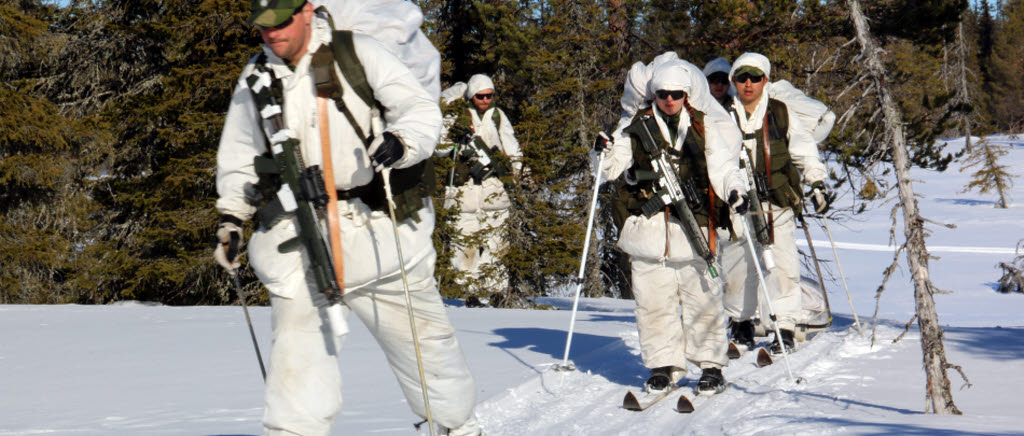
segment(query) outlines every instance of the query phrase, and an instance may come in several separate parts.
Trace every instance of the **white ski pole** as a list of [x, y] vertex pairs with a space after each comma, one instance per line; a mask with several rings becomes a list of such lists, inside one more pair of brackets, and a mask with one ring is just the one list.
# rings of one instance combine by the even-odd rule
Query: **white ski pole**
[[[783, 358], [788, 375], [791, 382], [797, 383], [797, 380], [793, 376], [788, 358], [788, 351], [782, 340], [781, 330], [778, 325], [777, 318], [769, 295], [766, 281], [764, 277], [753, 241], [753, 234], [751, 231], [746, 218], [741, 217], [740, 220], [743, 224], [746, 238], [751, 255], [752, 261], [755, 266], [761, 286], [762, 293], [768, 306], [770, 316], [776, 335], [776, 341], [778, 341], [783, 354]], [[775, 265], [773, 257], [770, 249], [766, 249], [762, 252], [765, 262], [766, 268], [772, 269]]]
[[[430, 405], [423, 362], [413, 308], [401, 245], [390, 180], [391, 168], [384, 168], [381, 172], [389, 213], [393, 228], [404, 293], [419, 375], [427, 422], [430, 428], [430, 435], [435, 436], [435, 428]], [[378, 112], [374, 111], [371, 116], [371, 123], [374, 134], [382, 134], [383, 126]]]
[[394, 205], [390, 182], [390, 168], [384, 168], [382, 172], [385, 193], [390, 216], [392, 223], [403, 285], [404, 293], [417, 363], [419, 373], [425, 408], [425, 412], [430, 430], [431, 436], [435, 436], [435, 431], [429, 399], [422, 356], [421, 354], [414, 314], [404, 262]]
[[828, 219], [822, 215], [822, 222], [831, 244], [839, 273], [845, 289], [858, 332], [859, 335], [863, 336], [863, 327], [859, 321], [859, 318], [856, 312], [843, 270], [841, 264], [838, 254], [837, 248], [832, 235], [828, 223]]
[[[570, 371], [575, 370], [575, 366], [568, 363], [568, 360], [577, 312], [580, 295], [583, 284], [587, 258], [595, 214], [601, 175], [605, 153], [603, 150], [600, 154], [599, 160], [595, 174], [595, 178], [593, 194], [591, 202], [585, 239], [578, 275], [570, 323], [562, 363], [555, 366], [555, 370], [565, 370]], [[607, 140], [607, 136], [602, 131], [600, 134]]]

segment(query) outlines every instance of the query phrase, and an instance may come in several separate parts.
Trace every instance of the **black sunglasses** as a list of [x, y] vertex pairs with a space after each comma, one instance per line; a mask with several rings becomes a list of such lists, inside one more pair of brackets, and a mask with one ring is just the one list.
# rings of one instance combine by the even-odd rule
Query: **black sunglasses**
[[707, 81], [711, 84], [717, 84], [728, 85], [728, 75], [723, 72], [717, 72], [712, 74], [707, 77]]
[[493, 98], [493, 91], [492, 93], [482, 94], [476, 94], [475, 93], [474, 98], [480, 100], [487, 100]]
[[670, 96], [674, 100], [681, 100], [685, 96], [685, 92], [680, 90], [675, 91], [657, 90], [656, 93], [656, 97], [663, 100], [667, 100]]
[[294, 20], [294, 16], [302, 10], [305, 5], [305, 1], [304, 3], [295, 9], [289, 17], [289, 18], [279, 24], [275, 26], [266, 26], [256, 25], [259, 31], [280, 30], [289, 26]]
[[739, 83], [743, 83], [749, 80], [752, 83], [759, 83], [764, 79], [765, 75], [753, 75], [749, 73], [743, 73], [739, 75], [733, 77], [734, 82]]

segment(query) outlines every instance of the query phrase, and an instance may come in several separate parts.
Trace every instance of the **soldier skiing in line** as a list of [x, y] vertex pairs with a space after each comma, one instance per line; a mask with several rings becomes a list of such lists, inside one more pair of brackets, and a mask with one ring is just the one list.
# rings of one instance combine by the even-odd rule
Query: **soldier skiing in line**
[[759, 190], [764, 214], [752, 218], [764, 220], [763, 231], [758, 231], [758, 224], [753, 225], [755, 235], [739, 235], [739, 239], [720, 238], [722, 242], [721, 255], [726, 283], [725, 308], [732, 321], [731, 334], [733, 342], [750, 348], [754, 347], [754, 315], [758, 305], [758, 278], [743, 238], [755, 237], [764, 250], [769, 250], [776, 264], [764, 279], [777, 316], [782, 338], [775, 338], [771, 348], [772, 353], [781, 353], [784, 345], [787, 351], [794, 350], [794, 330], [801, 317], [800, 265], [795, 240], [795, 213], [799, 212], [802, 198], [801, 181], [811, 187], [811, 199], [816, 211], [822, 213], [828, 209], [831, 196], [823, 182], [826, 172], [810, 130], [802, 125], [799, 116], [782, 101], [769, 97], [770, 62], [765, 56], [755, 53], [745, 53], [734, 62], [728, 75], [735, 89], [735, 95], [725, 107], [743, 133], [743, 148], [753, 176], [762, 180], [763, 190]]
[[512, 182], [512, 175], [520, 173], [522, 154], [511, 123], [505, 113], [495, 105], [497, 97], [493, 81], [483, 73], [471, 76], [466, 86], [463, 99], [470, 104], [463, 110], [461, 104], [449, 103], [449, 107], [459, 109], [446, 123], [451, 123], [442, 139], [443, 147], [434, 152], [438, 157], [451, 157], [454, 161], [454, 167], [445, 190], [445, 207], [452, 207], [457, 201], [461, 209], [457, 227], [463, 237], [480, 243], [458, 245], [452, 261], [455, 269], [464, 273], [476, 286], [469, 290], [468, 304], [481, 304], [479, 298], [504, 293], [508, 286], [508, 279], [503, 269], [497, 264], [499, 255], [507, 246], [502, 229], [509, 216], [510, 201], [505, 185]]
[[[431, 240], [435, 214], [421, 182], [440, 132], [441, 116], [437, 103], [399, 59], [371, 37], [349, 34], [347, 41], [331, 29], [327, 15], [303, 0], [253, 0], [248, 23], [256, 25], [264, 43], [263, 51], [246, 65], [232, 97], [218, 151], [216, 184], [219, 196], [216, 205], [222, 216], [215, 259], [231, 272], [240, 266], [235, 255], [241, 243], [243, 222], [255, 217], [259, 221], [248, 248], [250, 265], [271, 294], [273, 345], [266, 385], [263, 423], [268, 434], [327, 435], [342, 406], [340, 374], [337, 359], [349, 313], [355, 313], [380, 344], [414, 414], [427, 415], [416, 355], [421, 354], [434, 420], [451, 435], [472, 435], [481, 433], [473, 412], [476, 388], [434, 282], [435, 254]], [[327, 220], [317, 219], [312, 229], [300, 226], [294, 196], [281, 181], [291, 169], [276, 165], [281, 148], [296, 146], [304, 174], [321, 167], [323, 175], [305, 180], [319, 183], [336, 208], [319, 206]], [[309, 232], [331, 234], [334, 265], [336, 294], [323, 293], [322, 265], [306, 243]], [[390, 170], [398, 222], [390, 219], [381, 170]], [[411, 299], [421, 340], [417, 350], [411, 333], [407, 299]], [[348, 77], [354, 65], [364, 74], [365, 84]], [[356, 61], [336, 61], [337, 53], [349, 53]], [[359, 96], [361, 90], [373, 92], [369, 104]], [[396, 254], [396, 233], [400, 239], [402, 259]], [[377, 122], [374, 100], [384, 109]]]
[[[655, 68], [647, 87], [656, 104], [648, 110], [637, 113], [631, 124], [615, 134], [602, 171], [606, 180], [623, 179], [614, 204], [616, 224], [621, 229], [617, 245], [630, 255], [637, 324], [644, 365], [652, 370], [646, 384], [647, 391], [670, 390], [686, 373], [687, 360], [703, 369], [696, 389], [703, 394], [715, 394], [727, 386], [721, 368], [727, 364], [727, 341], [721, 282], [712, 278], [714, 253], [700, 252], [697, 239], [707, 249], [714, 246], [714, 227], [728, 224], [729, 206], [741, 213], [747, 209], [737, 166], [740, 137], [735, 125], [709, 92], [705, 78], [698, 68], [687, 62], [675, 59], [661, 63]], [[692, 211], [659, 202], [665, 186], [676, 182], [690, 192]], [[599, 140], [594, 148], [599, 153], [607, 148], [606, 142]], [[666, 161], [667, 171], [658, 174], [658, 168]]]
[[732, 97], [729, 93], [730, 88], [729, 77], [728, 75], [731, 65], [726, 58], [718, 57], [707, 63], [704, 68], [703, 72], [707, 79], [712, 96], [724, 107]]

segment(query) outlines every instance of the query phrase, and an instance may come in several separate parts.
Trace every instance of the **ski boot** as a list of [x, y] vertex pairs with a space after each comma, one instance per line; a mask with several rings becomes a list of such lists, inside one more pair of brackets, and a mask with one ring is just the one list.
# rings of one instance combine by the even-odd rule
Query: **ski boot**
[[725, 390], [727, 386], [724, 377], [720, 368], [704, 368], [696, 388], [698, 395], [704, 395], [708, 396], [718, 394]]
[[781, 345], [778, 337], [773, 342], [770, 348], [770, 353], [777, 355], [783, 353], [782, 348], [784, 344], [786, 353], [791, 353], [795, 351], [794, 338], [794, 333], [792, 330], [784, 329], [780, 329], [781, 335]]
[[747, 320], [743, 321], [732, 321], [731, 326], [731, 332], [730, 336], [733, 343], [744, 346], [746, 347], [748, 351], [754, 349], [756, 344], [754, 338], [754, 324], [752, 320]]
[[647, 392], [651, 392], [664, 391], [674, 387], [675, 382], [685, 373], [685, 370], [674, 366], [665, 366], [652, 369], [651, 374], [645, 383], [645, 388]]

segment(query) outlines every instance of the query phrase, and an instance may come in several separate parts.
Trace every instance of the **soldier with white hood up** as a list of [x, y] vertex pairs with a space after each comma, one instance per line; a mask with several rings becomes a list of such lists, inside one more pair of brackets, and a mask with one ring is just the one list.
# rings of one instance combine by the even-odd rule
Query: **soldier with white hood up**
[[729, 72], [732, 66], [726, 58], [718, 57], [707, 63], [703, 69], [703, 73], [706, 77], [709, 84], [709, 89], [711, 93], [719, 103], [725, 106], [731, 98], [730, 91]]
[[[358, 83], [351, 80], [341, 62], [331, 52], [340, 43], [326, 16], [304, 0], [253, 0], [249, 23], [256, 25], [264, 42], [263, 51], [246, 65], [232, 97], [218, 150], [216, 184], [219, 196], [216, 205], [222, 216], [215, 259], [231, 272], [240, 266], [232, 255], [240, 245], [243, 222], [255, 217], [259, 223], [247, 249], [251, 267], [270, 293], [273, 339], [265, 391], [264, 425], [268, 434], [328, 435], [342, 405], [340, 373], [337, 358], [350, 312], [363, 322], [381, 346], [413, 412], [425, 417], [425, 405], [400, 268], [404, 265], [416, 321], [433, 418], [448, 434], [473, 435], [481, 433], [474, 415], [476, 387], [434, 282], [435, 252], [430, 238], [435, 221], [430, 199], [418, 183], [439, 136], [441, 116], [437, 103], [400, 60], [373, 38], [352, 34], [348, 47], [356, 55], [373, 98], [383, 107], [382, 122], [374, 122], [376, 110], [357, 95]], [[280, 178], [266, 177], [271, 147], [277, 161], [280, 134], [294, 135], [304, 168], [323, 167], [325, 189], [337, 195], [336, 221], [319, 219], [319, 226], [340, 234], [341, 250], [333, 255], [343, 257], [343, 293], [336, 304], [327, 304], [310, 268], [311, 254], [294, 242], [301, 231], [295, 214], [285, 203]], [[389, 167], [399, 220], [395, 224], [388, 214], [381, 171]], [[322, 81], [313, 81], [318, 72], [329, 71], [339, 95], [318, 95]], [[273, 138], [267, 138], [271, 110], [281, 115]], [[267, 104], [267, 87], [280, 98], [279, 104]], [[395, 235], [400, 238], [404, 259], [397, 258]]]
[[436, 157], [450, 156], [455, 162], [450, 181], [451, 185], [446, 188], [445, 207], [452, 207], [457, 200], [461, 209], [457, 227], [463, 237], [480, 243], [456, 245], [452, 262], [455, 269], [464, 273], [477, 285], [471, 291], [467, 303], [479, 301], [478, 297], [505, 293], [508, 286], [508, 279], [504, 269], [498, 263], [498, 257], [507, 246], [502, 229], [509, 216], [510, 201], [505, 185], [512, 182], [512, 177], [520, 172], [522, 154], [511, 123], [506, 114], [495, 105], [496, 95], [494, 82], [485, 74], [475, 74], [468, 81], [463, 97], [469, 104], [464, 113], [456, 114], [442, 140], [442, 146], [435, 153]]
[[[648, 84], [648, 95], [653, 95], [655, 104], [648, 110], [637, 113], [632, 124], [615, 134], [602, 170], [605, 180], [625, 179], [616, 197], [614, 214], [620, 233], [617, 244], [631, 259], [633, 292], [637, 303], [636, 318], [644, 365], [652, 370], [646, 386], [649, 391], [668, 389], [686, 374], [687, 360], [703, 369], [697, 388], [702, 395], [720, 392], [726, 387], [721, 368], [728, 363], [726, 329], [721, 282], [709, 276], [709, 266], [689, 241], [676, 209], [666, 207], [648, 215], [643, 206], [656, 197], [657, 187], [651, 177], [652, 157], [636, 130], [649, 131], [661, 153], [666, 156], [678, 181], [691, 185], [703, 204], [692, 210], [704, 238], [711, 237], [710, 246], [714, 247], [714, 227], [728, 225], [730, 207], [741, 213], [746, 211], [746, 199], [738, 172], [739, 132], [724, 110], [713, 98], [701, 70], [688, 62], [676, 59], [657, 65]], [[594, 150], [599, 153], [609, 147], [605, 141], [598, 141]]]
[[[802, 311], [800, 280], [800, 267], [795, 240], [795, 216], [802, 204], [801, 182], [812, 187], [812, 202], [819, 214], [827, 210], [830, 199], [824, 180], [827, 174], [810, 131], [802, 126], [800, 117], [782, 101], [769, 97], [770, 62], [764, 55], [746, 52], [733, 63], [729, 75], [736, 94], [725, 107], [743, 134], [743, 151], [751, 163], [754, 177], [762, 179], [769, 192], [769, 198], [761, 198], [766, 226], [760, 237], [764, 248], [770, 250], [777, 265], [768, 271], [765, 279], [782, 337], [776, 338], [771, 348], [773, 353], [781, 353], [784, 345], [788, 351], [794, 348], [794, 330]], [[741, 235], [739, 240], [722, 239], [721, 255], [726, 281], [725, 309], [732, 320], [732, 340], [751, 349], [754, 345], [754, 325], [752, 320], [758, 305], [758, 276], [743, 238], [759, 236]], [[762, 319], [768, 314], [762, 310]]]

